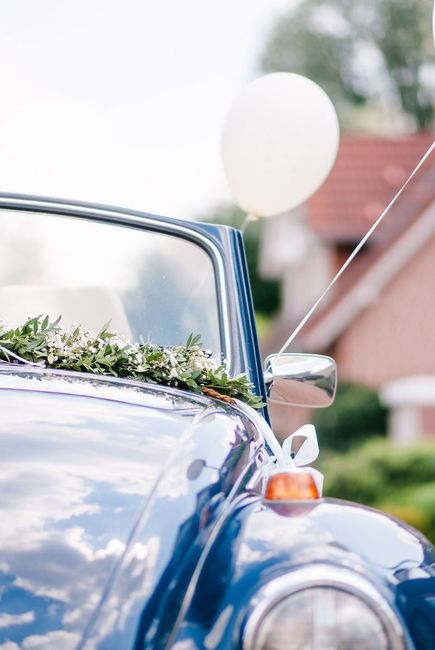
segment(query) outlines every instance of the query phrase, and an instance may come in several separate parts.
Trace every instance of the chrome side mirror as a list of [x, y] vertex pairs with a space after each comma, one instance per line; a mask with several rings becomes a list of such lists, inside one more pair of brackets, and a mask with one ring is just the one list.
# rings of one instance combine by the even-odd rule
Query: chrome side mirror
[[270, 355], [266, 360], [266, 367], [264, 377], [268, 396], [271, 402], [314, 408], [320, 408], [330, 406], [334, 401], [337, 382], [337, 370], [335, 361], [330, 357], [318, 355], [288, 353]]

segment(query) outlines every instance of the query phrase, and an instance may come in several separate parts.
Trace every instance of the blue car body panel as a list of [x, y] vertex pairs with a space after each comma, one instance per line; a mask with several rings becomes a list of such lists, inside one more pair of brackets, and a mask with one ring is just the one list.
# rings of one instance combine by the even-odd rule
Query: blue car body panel
[[325, 499], [313, 504], [275, 506], [256, 499], [247, 498], [244, 503], [237, 504], [232, 516], [221, 530], [220, 535], [196, 584], [189, 611], [178, 633], [177, 641], [181, 643], [184, 639], [195, 638], [196, 647], [226, 648], [236, 647], [243, 633], [243, 625], [251, 609], [260, 588], [276, 578], [308, 565], [329, 565], [337, 567], [349, 567], [371, 581], [394, 610], [404, 626], [409, 647], [425, 650], [434, 647], [435, 637], [434, 600], [435, 586], [435, 551], [419, 533], [377, 511], [337, 500]]
[[[0, 648], [57, 647], [66, 650], [118, 650], [173, 647], [179, 650], [241, 648], [244, 626], [260, 589], [271, 580], [305, 566], [325, 565], [350, 568], [371, 582], [398, 616], [409, 648], [428, 650], [435, 648], [435, 556], [433, 546], [417, 532], [379, 512], [353, 504], [327, 499], [314, 502], [276, 505], [262, 500], [263, 463], [270, 455], [265, 433], [268, 429], [266, 409], [260, 417], [243, 404], [233, 406], [192, 393], [130, 381], [0, 364], [0, 514], [3, 526], [0, 535]], [[247, 372], [259, 394], [266, 396], [241, 234], [231, 228], [152, 217], [161, 224], [180, 224], [211, 239], [225, 262], [233, 341], [234, 369]], [[143, 213], [62, 201], [1, 195], [0, 208], [57, 213], [127, 223], [130, 217], [141, 218]]]
[[[10, 628], [0, 627], [0, 639], [22, 643], [30, 637], [62, 638], [66, 645], [88, 640], [102, 648], [131, 647], [137, 634], [138, 622], [145, 603], [152, 601], [157, 587], [170, 594], [173, 577], [181, 571], [178, 587], [185, 585], [213, 525], [213, 521], [255, 470], [254, 455], [262, 440], [245, 415], [218, 402], [187, 393], [161, 388], [132, 386], [130, 382], [103, 381], [61, 373], [8, 369], [0, 369], [0, 442], [3, 466], [0, 476], [0, 511], [9, 524], [0, 535], [2, 555], [2, 612], [15, 617]], [[103, 631], [115, 608], [120, 618], [108, 635]]]

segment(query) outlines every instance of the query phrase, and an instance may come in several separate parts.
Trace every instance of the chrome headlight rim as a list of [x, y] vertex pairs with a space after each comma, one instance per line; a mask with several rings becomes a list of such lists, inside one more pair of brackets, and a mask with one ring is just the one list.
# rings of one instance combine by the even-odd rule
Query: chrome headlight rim
[[243, 630], [242, 641], [243, 650], [255, 650], [255, 641], [257, 637], [257, 633], [264, 619], [271, 610], [285, 599], [297, 593], [311, 588], [322, 587], [340, 590], [358, 598], [363, 602], [376, 614], [383, 626], [388, 640], [389, 650], [406, 650], [407, 646], [404, 629], [396, 613], [376, 587], [364, 577], [352, 570], [346, 568], [330, 565], [315, 564], [308, 567], [296, 569], [269, 582], [258, 591], [255, 598], [255, 603], [249, 614]]

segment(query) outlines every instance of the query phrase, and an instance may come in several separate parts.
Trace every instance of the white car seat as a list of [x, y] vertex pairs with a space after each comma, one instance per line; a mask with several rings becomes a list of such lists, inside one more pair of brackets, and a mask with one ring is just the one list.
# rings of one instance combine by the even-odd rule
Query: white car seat
[[36, 285], [10, 285], [0, 287], [0, 319], [4, 320], [13, 327], [23, 324], [27, 318], [41, 315], [49, 315], [51, 321], [62, 315], [61, 325], [65, 328], [70, 328], [74, 322], [84, 326], [98, 333], [102, 326], [110, 320], [110, 331], [117, 330], [120, 334], [131, 338], [131, 332], [127, 316], [121, 298], [113, 288], [99, 286], [65, 287], [52, 287]]

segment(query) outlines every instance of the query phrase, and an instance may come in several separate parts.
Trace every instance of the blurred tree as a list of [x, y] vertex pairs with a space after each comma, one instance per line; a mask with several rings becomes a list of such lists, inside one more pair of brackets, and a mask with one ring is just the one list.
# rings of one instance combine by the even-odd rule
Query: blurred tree
[[[279, 306], [280, 300], [280, 282], [276, 280], [261, 277], [258, 270], [262, 221], [260, 221], [250, 223], [244, 234], [244, 240], [254, 305], [256, 313], [261, 315], [270, 316], [276, 312]], [[210, 215], [206, 215], [200, 218], [209, 223], [221, 224], [237, 228], [241, 227], [246, 215], [241, 209], [234, 205], [222, 205], [216, 207]]]
[[261, 67], [265, 72], [288, 71], [306, 75], [321, 85], [333, 100], [345, 127], [354, 108], [371, 105], [389, 111], [395, 110], [410, 117], [418, 130], [430, 128], [434, 117], [433, 90], [427, 83], [429, 72], [433, 75], [434, 47], [432, 37], [432, 0], [301, 0], [297, 7], [278, 21], [272, 31], [261, 58]]

